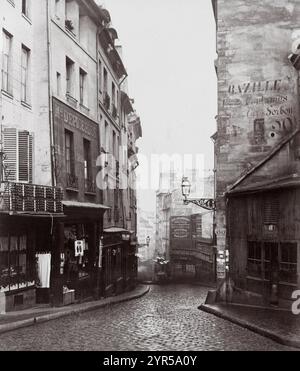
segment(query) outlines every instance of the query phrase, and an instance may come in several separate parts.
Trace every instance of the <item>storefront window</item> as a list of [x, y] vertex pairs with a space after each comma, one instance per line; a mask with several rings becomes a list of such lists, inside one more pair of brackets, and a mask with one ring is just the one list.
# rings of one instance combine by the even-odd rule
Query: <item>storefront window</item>
[[[65, 250], [63, 256], [64, 260], [63, 264], [64, 268], [63, 270], [66, 278], [66, 283], [79, 279], [89, 276], [89, 261], [88, 257], [89, 253], [88, 241], [88, 237], [85, 232], [85, 228], [84, 225], [75, 225], [71, 226], [65, 226]], [[76, 241], [83, 241], [83, 251], [78, 255], [75, 250]]]
[[258, 277], [262, 277], [262, 253], [261, 244], [258, 242], [248, 242], [248, 265], [247, 267], [249, 276]]
[[284, 282], [293, 283], [297, 283], [297, 243], [281, 243], [280, 248], [281, 246], [280, 269], [280, 280]]
[[25, 283], [33, 281], [33, 277], [30, 277], [31, 270], [29, 265], [27, 261], [27, 235], [21, 236], [0, 236], [0, 287], [10, 290], [22, 288]]
[[7, 236], [3, 236], [5, 237], [0, 237], [0, 286], [5, 288], [10, 286], [9, 285], [10, 281], [9, 268], [9, 237]]

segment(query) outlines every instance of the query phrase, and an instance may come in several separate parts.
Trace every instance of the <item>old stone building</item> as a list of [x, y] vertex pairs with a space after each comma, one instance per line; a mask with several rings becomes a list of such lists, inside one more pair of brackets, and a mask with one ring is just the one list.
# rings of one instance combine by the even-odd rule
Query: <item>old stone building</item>
[[[300, 5], [298, 1], [267, 1], [213, 0], [217, 29], [217, 55], [216, 68], [218, 80], [218, 103], [217, 132], [214, 137], [215, 145], [217, 184], [217, 224], [216, 231], [219, 256], [218, 272], [219, 278], [225, 278], [225, 265], [226, 249], [230, 259], [230, 276], [243, 291], [257, 292], [266, 297], [271, 295], [272, 278], [263, 272], [265, 265], [271, 264], [278, 273], [288, 266], [286, 259], [292, 259], [290, 268], [294, 270], [295, 254], [300, 247], [296, 236], [287, 237], [286, 232], [297, 219], [282, 220], [284, 212], [277, 214], [279, 205], [271, 190], [272, 185], [260, 190], [256, 206], [256, 214], [247, 214], [247, 207], [251, 209], [249, 201], [239, 204], [227, 197], [230, 192], [247, 182], [254, 181], [256, 171], [260, 171], [261, 182], [265, 175], [265, 181], [276, 180], [279, 191], [282, 187], [282, 197], [286, 197], [285, 203], [290, 205], [292, 195], [288, 192], [283, 196], [284, 185], [279, 186], [279, 177], [292, 176], [294, 163], [293, 151], [285, 157], [285, 149], [296, 142], [294, 137], [299, 127], [299, 80], [298, 73], [291, 62], [291, 53], [299, 46]], [[295, 243], [287, 254], [288, 258], [282, 256], [280, 245]], [[272, 264], [269, 251], [264, 248], [264, 243], [277, 251], [272, 253], [276, 258]], [[231, 216], [236, 221], [239, 214], [239, 232], [234, 224], [229, 223]], [[261, 170], [270, 160], [273, 164], [262, 175]], [[253, 264], [255, 260], [260, 273], [253, 276]], [[280, 152], [276, 166], [274, 162], [276, 150]], [[286, 289], [280, 288], [285, 298], [289, 295]], [[259, 239], [257, 248], [252, 244]], [[251, 223], [257, 226], [253, 229], [249, 228]], [[277, 235], [279, 227], [282, 235]]]
[[[128, 95], [122, 93], [122, 84], [127, 76], [120, 51], [115, 44], [117, 33], [110, 27], [111, 21], [109, 12], [92, 0], [42, 0], [33, 5], [32, 1], [14, 0], [0, 0], [1, 15], [1, 85], [0, 104], [1, 130], [1, 159], [0, 282], [1, 310], [20, 309], [37, 302], [57, 305], [68, 304], [77, 300], [108, 295], [134, 287], [136, 278], [136, 194], [120, 188], [120, 161], [122, 156], [123, 171], [128, 179], [132, 171], [128, 162], [128, 147], [136, 151], [135, 142], [141, 135], [141, 123], [136, 113], [134, 119], [129, 119], [134, 111]], [[131, 210], [135, 211], [133, 217], [129, 220]], [[120, 154], [125, 146], [125, 156]], [[125, 212], [124, 204], [128, 205]]]

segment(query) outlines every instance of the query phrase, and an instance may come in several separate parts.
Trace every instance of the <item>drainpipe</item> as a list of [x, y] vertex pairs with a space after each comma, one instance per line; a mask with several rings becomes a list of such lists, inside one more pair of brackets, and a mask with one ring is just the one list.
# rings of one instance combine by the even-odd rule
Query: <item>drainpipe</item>
[[51, 50], [51, 13], [50, 2], [51, 1], [47, 0], [47, 45], [48, 79], [48, 86], [49, 120], [50, 144], [51, 168], [52, 186], [57, 187], [56, 157], [55, 149], [54, 130], [53, 112], [52, 99], [52, 60], [51, 55], [52, 57]]

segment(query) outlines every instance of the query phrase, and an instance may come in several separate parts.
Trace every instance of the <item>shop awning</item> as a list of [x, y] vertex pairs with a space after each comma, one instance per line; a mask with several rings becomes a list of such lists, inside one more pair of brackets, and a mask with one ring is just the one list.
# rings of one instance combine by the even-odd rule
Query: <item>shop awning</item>
[[104, 210], [109, 210], [110, 208], [110, 207], [100, 204], [88, 203], [84, 203], [73, 201], [62, 201], [63, 205], [68, 208], [81, 208], [85, 209]]
[[110, 209], [110, 208], [104, 205], [100, 204], [89, 203], [85, 203], [73, 201], [63, 201], [63, 204], [64, 212], [67, 216], [67, 217], [72, 219], [73, 220], [81, 220], [85, 219], [90, 220], [98, 220], [98, 219], [103, 217], [103, 215], [106, 211]]
[[104, 229], [104, 231], [102, 232], [107, 233], [127, 233], [127, 234], [131, 233], [131, 232], [123, 228], [115, 227], [109, 227], [111, 228]]
[[13, 217], [19, 217], [38, 218], [56, 218], [54, 219], [61, 218], [65, 218], [66, 216], [65, 214], [61, 213], [52, 213], [32, 212], [16, 212], [4, 211], [0, 211], [0, 215], [8, 216]]

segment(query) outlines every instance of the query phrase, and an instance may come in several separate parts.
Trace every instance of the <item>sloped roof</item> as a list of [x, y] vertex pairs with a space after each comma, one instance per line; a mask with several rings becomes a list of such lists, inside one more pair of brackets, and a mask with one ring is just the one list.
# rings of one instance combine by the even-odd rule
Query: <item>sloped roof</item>
[[[276, 183], [279, 184], [283, 177], [276, 174], [274, 174], [274, 178], [270, 179], [266, 181], [257, 182], [253, 182], [250, 184], [244, 185], [243, 183], [255, 176], [256, 173], [273, 160], [276, 155], [283, 151], [284, 147], [290, 143], [300, 132], [300, 129], [296, 129], [293, 133], [288, 136], [281, 142], [276, 146], [274, 148], [266, 157], [255, 166], [251, 169], [230, 187], [227, 193], [230, 194], [242, 192], [248, 189], [248, 192], [251, 188], [253, 189], [256, 187], [269, 186], [270, 188], [272, 183]], [[289, 178], [294, 179], [297, 174], [291, 173], [286, 175], [284, 178]], [[268, 176], [268, 174], [265, 175]]]

